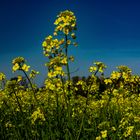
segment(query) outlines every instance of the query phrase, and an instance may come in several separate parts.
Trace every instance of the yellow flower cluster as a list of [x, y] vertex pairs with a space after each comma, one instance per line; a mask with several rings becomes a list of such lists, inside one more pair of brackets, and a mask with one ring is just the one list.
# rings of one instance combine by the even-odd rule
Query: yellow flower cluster
[[6, 77], [4, 73], [0, 72], [0, 81], [2, 81], [6, 79]]
[[43, 113], [40, 108], [39, 106], [36, 111], [35, 110], [31, 116], [32, 120], [32, 124], [35, 124], [36, 121], [39, 120], [42, 122], [43, 121], [45, 121], [45, 118]]
[[50, 78], [55, 77], [58, 75], [64, 76], [65, 74], [62, 68], [63, 67], [56, 66], [55, 65], [54, 70], [50, 70], [48, 73], [48, 77]]
[[26, 65], [25, 63], [25, 59], [22, 57], [18, 57], [14, 59], [13, 59], [12, 63], [13, 65], [13, 69], [12, 67], [13, 71], [14, 72], [18, 70], [22, 70], [28, 72], [30, 67], [31, 66]]
[[104, 63], [100, 62], [94, 62], [94, 65], [96, 66], [91, 66], [89, 69], [90, 72], [95, 74], [97, 72], [103, 73], [105, 68], [106, 68], [106, 65]]
[[[68, 10], [61, 12], [57, 17], [57, 18], [54, 23], [56, 25], [55, 32], [60, 32], [61, 30], [64, 34], [68, 35], [72, 30], [76, 30], [76, 16], [75, 18], [74, 13]], [[75, 34], [72, 34], [72, 38], [76, 38]]]
[[60, 49], [60, 45], [64, 44], [64, 39], [59, 39], [61, 40], [55, 39], [52, 38], [54, 37], [50, 35], [47, 37], [46, 38], [44, 42], [43, 40], [42, 47], [43, 45], [44, 55], [48, 57], [52, 55], [50, 54], [55, 54], [53, 55], [57, 54], [56, 55], [58, 54], [60, 50], [58, 49]]
[[17, 58], [13, 59], [12, 63], [13, 65], [18, 64], [20, 64], [25, 63], [25, 59], [22, 57], [15, 57]]
[[31, 70], [31, 73], [29, 75], [30, 78], [35, 78], [38, 73], [39, 75], [39, 72], [34, 70]]

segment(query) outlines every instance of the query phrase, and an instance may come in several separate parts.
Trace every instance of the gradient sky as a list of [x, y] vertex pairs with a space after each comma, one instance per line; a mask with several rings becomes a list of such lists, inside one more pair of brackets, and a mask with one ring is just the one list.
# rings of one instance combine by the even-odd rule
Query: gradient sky
[[92, 63], [94, 61], [101, 61], [105, 63], [108, 67], [106, 70], [106, 75], [110, 74], [111, 70], [116, 70], [116, 66], [121, 65], [126, 65], [130, 67], [135, 74], [140, 74], [140, 0], [130, 0], [0, 0], [0, 71], [5, 73], [8, 78], [17, 75], [17, 71], [14, 75], [11, 71], [12, 67], [11, 62], [14, 57], [21, 56], [25, 57], [32, 69], [40, 71], [40, 75], [37, 80], [41, 83], [46, 75], [46, 68], [44, 65], [47, 60], [43, 55], [42, 46], [41, 47], [42, 42], [46, 36], [53, 33], [54, 27], [53, 23], [57, 15], [60, 11], [66, 10], [70, 10], [74, 12], [77, 18], [77, 41], [79, 45], [78, 48], [72, 47], [70, 49], [70, 54], [73, 54], [75, 57], [75, 63], [71, 65], [71, 72], [79, 68], [78, 72], [73, 75], [80, 75], [78, 76], [88, 75], [88, 68]]

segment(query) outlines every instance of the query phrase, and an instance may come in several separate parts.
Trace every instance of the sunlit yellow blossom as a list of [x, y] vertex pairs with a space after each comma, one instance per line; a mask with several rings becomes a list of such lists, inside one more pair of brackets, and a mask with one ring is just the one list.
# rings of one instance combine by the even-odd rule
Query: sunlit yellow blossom
[[121, 75], [122, 74], [116, 71], [113, 71], [111, 75], [111, 79], [116, 79], [120, 78]]
[[12, 68], [14, 72], [18, 70], [19, 70], [20, 67], [18, 63], [17, 63], [15, 64], [14, 64], [13, 68]]
[[98, 136], [98, 138], [97, 136], [95, 140], [101, 140], [102, 139], [101, 136]]
[[48, 73], [48, 77], [51, 78], [56, 76], [55, 72], [51, 71], [49, 72]]
[[31, 116], [32, 120], [32, 124], [35, 124], [35, 121], [39, 119], [42, 121], [45, 121], [45, 119], [44, 115], [41, 111], [40, 107], [38, 107], [36, 111], [35, 110]]
[[7, 79], [6, 78], [5, 74], [1, 72], [0, 73], [0, 81]]
[[67, 65], [67, 58], [65, 56], [61, 61], [61, 63], [65, 65], [66, 63]]
[[46, 36], [46, 40], [48, 41], [52, 39], [53, 38], [50, 34], [47, 38]]
[[44, 47], [48, 46], [47, 45], [46, 41], [43, 41], [42, 46]]
[[18, 82], [22, 81], [23, 77], [22, 79], [22, 76], [19, 75], [17, 78], [19, 79], [17, 80]]
[[31, 70], [31, 73], [29, 75], [30, 78], [35, 78], [36, 75], [39, 74], [39, 71]]
[[64, 39], [61, 39], [59, 42], [60, 46], [61, 45], [64, 43]]
[[101, 131], [101, 134], [102, 138], [106, 138], [107, 136], [107, 130], [103, 130], [105, 131]]
[[30, 66], [28, 66], [25, 64], [23, 64], [22, 69], [23, 70], [27, 72], [29, 71]]
[[112, 80], [110, 79], [106, 79], [104, 80], [105, 84], [111, 84], [112, 82]]
[[90, 72], [95, 72], [97, 69], [97, 67], [93, 66], [92, 65], [89, 69]]
[[131, 69], [124, 65], [119, 66], [117, 67], [121, 73], [122, 72], [131, 73], [132, 72]]
[[55, 32], [57, 32], [61, 31], [65, 34], [68, 35], [71, 31], [76, 29], [76, 17], [75, 17], [73, 12], [66, 10], [67, 11], [60, 12], [60, 13], [57, 17], [57, 18], [54, 23], [56, 25]]
[[111, 129], [112, 131], [116, 131], [116, 127], [115, 129], [114, 125]]
[[55, 70], [58, 71], [62, 71], [62, 67], [55, 67]]
[[25, 59], [22, 57], [15, 57], [17, 58], [13, 59], [12, 64], [15, 65], [16, 63], [20, 64], [25, 62]]
[[133, 131], [134, 127], [135, 126], [130, 126], [126, 128], [126, 130], [123, 135], [126, 137], [130, 136]]
[[69, 33], [69, 29], [68, 28], [64, 28], [63, 30], [64, 34], [68, 35]]
[[104, 73], [103, 72], [106, 67], [106, 65], [102, 62], [94, 62], [94, 66], [95, 64], [97, 68], [100, 73]]

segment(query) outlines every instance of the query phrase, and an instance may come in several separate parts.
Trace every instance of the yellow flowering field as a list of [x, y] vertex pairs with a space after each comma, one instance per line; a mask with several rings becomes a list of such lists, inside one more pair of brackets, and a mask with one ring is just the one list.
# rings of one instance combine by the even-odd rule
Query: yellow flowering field
[[55, 26], [53, 35], [48, 35], [42, 43], [43, 50], [43, 54], [47, 57], [47, 61], [45, 65], [48, 71], [43, 87], [38, 87], [33, 83], [34, 79], [39, 73], [38, 71], [32, 70], [25, 58], [20, 56], [12, 60], [12, 72], [22, 72], [24, 76], [19, 75], [15, 78], [8, 80], [5, 74], [1, 72], [0, 75], [0, 139], [3, 140], [126, 140], [140, 140], [140, 76], [137, 75], [133, 75], [131, 69], [124, 65], [118, 66], [116, 71], [113, 71], [109, 77], [104, 77], [104, 71], [108, 68], [103, 62], [94, 62], [92, 66], [89, 69], [90, 74], [89, 78], [83, 79], [79, 79], [76, 81], [72, 80], [70, 68], [70, 62], [74, 62], [74, 56], [68, 54], [69, 49], [77, 49], [72, 46], [77, 47], [76, 36], [77, 27], [76, 18], [72, 11], [67, 10], [59, 13], [54, 23]]

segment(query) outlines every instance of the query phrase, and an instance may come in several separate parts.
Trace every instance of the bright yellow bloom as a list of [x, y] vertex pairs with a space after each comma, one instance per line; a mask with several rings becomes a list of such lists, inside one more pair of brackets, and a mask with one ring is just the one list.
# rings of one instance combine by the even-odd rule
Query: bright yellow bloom
[[7, 79], [6, 78], [5, 74], [1, 72], [0, 75], [0, 81]]
[[39, 72], [34, 70], [31, 70], [31, 73], [29, 75], [30, 78], [35, 78], [36, 75], [40, 73]]
[[67, 64], [67, 58], [65, 56], [61, 61], [61, 62], [63, 65]]
[[25, 62], [25, 59], [22, 57], [18, 57], [14, 59], [13, 58], [12, 64], [15, 65], [16, 63], [20, 64]]
[[19, 70], [20, 67], [18, 63], [14, 64], [14, 65], [12, 69], [14, 72], [18, 70]]
[[76, 30], [76, 17], [75, 17], [73, 12], [67, 10], [62, 12], [57, 16], [57, 18], [54, 23], [56, 25], [55, 32], [57, 32], [61, 31], [65, 34], [68, 35], [72, 30]]
[[110, 79], [105, 79], [104, 81], [106, 85], [109, 84], [113, 83], [112, 82], [112, 80]]
[[35, 110], [31, 116], [32, 120], [31, 120], [33, 125], [34, 123], [35, 125], [35, 121], [38, 119], [42, 120], [40, 121], [45, 121], [45, 119], [44, 115], [41, 111], [40, 107], [38, 107], [36, 111]]
[[44, 47], [48, 46], [47, 45], [46, 41], [43, 41], [42, 46]]
[[18, 80], [18, 82], [22, 81], [23, 77], [22, 79], [22, 76], [19, 75], [18, 78], [17, 82]]
[[89, 70], [91, 73], [96, 71], [97, 69], [97, 67], [93, 66], [92, 65], [89, 69]]
[[49, 71], [51, 72], [48, 72], [48, 77], [51, 78], [56, 76], [56, 75], [53, 71]]
[[97, 139], [95, 140], [101, 140], [101, 136], [99, 136], [95, 138]]
[[103, 130], [105, 131], [101, 131], [102, 138], [106, 138], [107, 136], [107, 130]]
[[128, 126], [126, 129], [126, 130], [123, 135], [126, 137], [130, 136], [132, 134], [134, 127], [135, 126]]
[[30, 66], [28, 66], [25, 64], [23, 64], [22, 69], [23, 70], [27, 72], [29, 71]]
[[55, 67], [55, 70], [58, 71], [62, 71], [62, 67]]
[[113, 71], [111, 75], [111, 79], [119, 79], [121, 75], [121, 73], [116, 71]]

